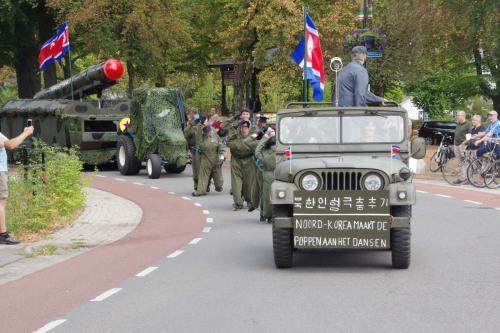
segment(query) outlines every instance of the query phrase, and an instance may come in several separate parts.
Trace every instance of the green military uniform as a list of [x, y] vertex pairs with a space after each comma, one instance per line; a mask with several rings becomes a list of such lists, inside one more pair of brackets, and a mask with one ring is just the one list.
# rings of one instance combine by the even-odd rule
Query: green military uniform
[[211, 178], [214, 180], [215, 188], [217, 192], [221, 192], [223, 185], [223, 178], [221, 168], [219, 164], [221, 155], [224, 156], [225, 148], [215, 130], [211, 129], [207, 135], [202, 135], [199, 145], [199, 154], [201, 157], [200, 165], [198, 175], [198, 184], [197, 189], [192, 195], [198, 196], [205, 195]]
[[189, 122], [184, 131], [184, 133], [189, 145], [189, 148], [191, 152], [192, 160], [192, 167], [194, 186], [194, 188], [196, 191], [198, 182], [199, 174], [199, 169], [201, 161], [201, 156], [199, 152], [199, 143], [201, 142], [202, 130], [203, 125], [199, 124], [195, 124], [194, 122]]
[[243, 208], [243, 199], [249, 204], [249, 209], [253, 208], [252, 204], [251, 191], [255, 173], [254, 164], [252, 157], [258, 142], [249, 135], [247, 137], [243, 137], [239, 132], [228, 139], [228, 144], [227, 144], [231, 151], [231, 187], [233, 196], [234, 206], [237, 210]]
[[[235, 119], [232, 118], [228, 118], [230, 119], [225, 120], [221, 127], [222, 130], [224, 134], [227, 138], [233, 137], [239, 133], [239, 122], [233, 120]], [[258, 133], [260, 129], [257, 125], [251, 125], [249, 130], [249, 134]]]
[[261, 199], [262, 205], [261, 216], [268, 220], [272, 218], [272, 205], [270, 199], [270, 193], [271, 185], [274, 179], [274, 170], [276, 166], [276, 159], [274, 150], [265, 148], [266, 144], [270, 138], [266, 137], [261, 139], [255, 151], [255, 156], [260, 162], [262, 173], [263, 181], [262, 186]]

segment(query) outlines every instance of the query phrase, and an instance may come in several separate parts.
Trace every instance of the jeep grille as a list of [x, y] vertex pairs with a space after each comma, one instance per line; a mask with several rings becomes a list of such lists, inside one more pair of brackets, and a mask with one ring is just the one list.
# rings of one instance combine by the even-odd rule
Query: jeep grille
[[322, 190], [361, 190], [361, 186], [362, 172], [333, 171], [327, 172], [321, 172], [322, 182]]

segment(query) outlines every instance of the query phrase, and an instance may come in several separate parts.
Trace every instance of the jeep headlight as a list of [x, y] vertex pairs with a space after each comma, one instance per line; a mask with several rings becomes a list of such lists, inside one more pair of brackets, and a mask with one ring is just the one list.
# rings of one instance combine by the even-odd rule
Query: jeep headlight
[[381, 177], [375, 174], [371, 174], [364, 178], [364, 186], [366, 190], [372, 191], [376, 191], [382, 188], [382, 181]]
[[301, 179], [301, 186], [304, 190], [309, 191], [314, 191], [318, 189], [320, 182], [319, 178], [316, 175], [312, 174], [305, 174]]

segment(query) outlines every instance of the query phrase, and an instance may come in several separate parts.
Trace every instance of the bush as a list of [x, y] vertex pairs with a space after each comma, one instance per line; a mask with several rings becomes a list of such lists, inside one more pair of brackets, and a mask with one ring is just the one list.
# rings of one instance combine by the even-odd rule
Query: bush
[[[75, 149], [60, 149], [37, 144], [30, 156], [29, 167], [26, 169], [18, 163], [16, 172], [9, 174], [9, 198], [7, 202], [6, 214], [8, 229], [18, 236], [40, 232], [53, 230], [67, 223], [83, 206], [85, 202], [85, 196], [84, 187], [88, 185], [81, 175], [83, 164], [80, 160]], [[42, 151], [45, 155], [45, 167], [42, 167]]]

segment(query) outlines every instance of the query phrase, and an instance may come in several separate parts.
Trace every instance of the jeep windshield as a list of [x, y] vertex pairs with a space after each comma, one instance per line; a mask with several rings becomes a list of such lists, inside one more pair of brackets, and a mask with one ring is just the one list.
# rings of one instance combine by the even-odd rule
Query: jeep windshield
[[403, 116], [387, 115], [382, 116], [378, 115], [345, 115], [323, 116], [295, 116], [285, 117], [280, 120], [279, 129], [279, 135], [280, 141], [284, 144], [345, 144], [368, 143], [401, 143], [404, 139], [404, 120]]

